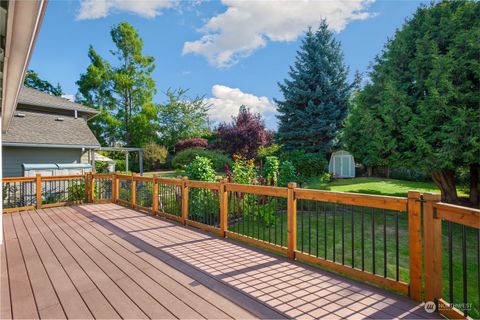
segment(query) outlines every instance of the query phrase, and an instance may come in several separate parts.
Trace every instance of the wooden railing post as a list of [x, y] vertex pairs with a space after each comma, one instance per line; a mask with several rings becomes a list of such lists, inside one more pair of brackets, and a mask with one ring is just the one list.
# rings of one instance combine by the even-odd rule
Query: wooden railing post
[[410, 265], [409, 269], [410, 273], [410, 277], [409, 294], [411, 298], [417, 301], [422, 301], [422, 267], [423, 263], [422, 258], [422, 232], [421, 201], [422, 201], [420, 192], [414, 191], [408, 191], [408, 203], [407, 207], [408, 213], [409, 243]]
[[135, 208], [136, 204], [136, 186], [135, 173], [132, 173], [131, 180], [131, 198], [132, 196], [131, 202], [132, 208]]
[[42, 174], [38, 173], [36, 175], [36, 208], [39, 209], [41, 208], [42, 204], [42, 190], [41, 175]]
[[433, 206], [434, 203], [440, 201], [440, 194], [425, 193], [424, 196], [423, 228], [424, 226], [424, 257], [425, 279], [425, 301], [434, 301], [437, 299], [442, 297], [442, 229], [441, 220], [436, 218], [436, 213]]
[[295, 259], [296, 243], [296, 222], [297, 206], [295, 197], [295, 193], [296, 183], [291, 182], [288, 184], [287, 205], [287, 220], [288, 218], [287, 227], [287, 236], [288, 234], [287, 242], [288, 246], [287, 251], [287, 256], [292, 259]]
[[182, 182], [182, 223], [185, 225], [188, 218], [188, 202], [189, 196], [188, 194], [189, 190], [187, 185], [188, 177], [183, 177]]
[[220, 206], [220, 224], [221, 236], [225, 237], [225, 234], [228, 229], [228, 193], [226, 190], [226, 185], [227, 181], [228, 180], [224, 179], [220, 182], [219, 194]]
[[153, 187], [152, 198], [153, 196], [152, 203], [152, 215], [156, 215], [158, 210], [158, 184], [156, 179], [156, 175], [154, 175], [152, 179]]
[[88, 173], [86, 173], [88, 172], [84, 173], [84, 183], [85, 195], [84, 200], [86, 204], [89, 200], [89, 195], [88, 180], [89, 182], [88, 177]]
[[89, 188], [90, 202], [92, 202], [93, 204], [95, 197], [94, 180], [94, 174], [92, 173], [90, 173]]
[[116, 173], [112, 173], [111, 193], [111, 202], [114, 203], [116, 202], [116, 184], [117, 182], [116, 177]]

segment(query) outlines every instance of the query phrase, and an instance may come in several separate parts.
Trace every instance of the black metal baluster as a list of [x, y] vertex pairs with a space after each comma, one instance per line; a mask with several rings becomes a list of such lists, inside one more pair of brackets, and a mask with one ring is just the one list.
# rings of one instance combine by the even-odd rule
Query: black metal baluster
[[311, 203], [310, 201], [310, 205], [307, 205], [308, 215], [308, 238], [309, 236], [308, 243], [308, 251], [310, 255], [311, 253], [311, 227], [312, 229], [311, 222]]
[[467, 250], [466, 245], [467, 247], [466, 238], [466, 230], [465, 225], [462, 225], [462, 255], [463, 287], [463, 299], [464, 317], [468, 316], [467, 300]]
[[327, 259], [327, 205], [326, 203], [322, 203], [323, 210], [324, 216], [324, 230], [323, 228], [324, 234], [324, 257], [326, 261]]
[[278, 213], [277, 209], [278, 209], [277, 203], [277, 199], [275, 196], [274, 201], [275, 204], [274, 208], [275, 212], [274, 210], [274, 243], [277, 244], [277, 213]]
[[316, 255], [318, 258], [319, 254], [319, 218], [318, 201], [315, 202], [316, 221]]
[[399, 281], [399, 212], [396, 212], [395, 219], [395, 233], [396, 251], [396, 281]]
[[344, 265], [345, 259], [345, 234], [344, 234], [345, 229], [344, 218], [345, 220], [344, 214], [345, 216], [345, 210], [344, 208], [340, 211], [342, 212], [341, 217], [341, 227], [342, 235], [341, 233], [342, 239], [341, 237], [342, 253], [342, 265]]
[[384, 221], [383, 226], [383, 242], [384, 260], [384, 276], [386, 279], [387, 275], [387, 251], [386, 232], [386, 212], [384, 208], [383, 210]]
[[259, 194], [257, 197], [257, 217], [256, 221], [257, 225], [257, 238], [260, 239], [260, 207], [261, 197]]
[[375, 213], [373, 207], [372, 210], [372, 272], [374, 275], [376, 270], [375, 259]]
[[334, 206], [333, 215], [333, 260], [335, 263], [336, 257], [336, 208], [337, 206], [335, 202], [333, 205]]
[[365, 269], [365, 264], [364, 255], [365, 251], [364, 244], [364, 213], [366, 209], [367, 208], [362, 208], [361, 213], [361, 267], [363, 272]]
[[[304, 201], [306, 200], [300, 200], [301, 202], [301, 252], [304, 252], [304, 217]], [[296, 228], [296, 226], [293, 227]]]
[[355, 266], [355, 247], [354, 242], [355, 244], [354, 237], [354, 230], [355, 232], [354, 223], [354, 208], [355, 207], [351, 206], [351, 257], [352, 261], [351, 265], [353, 269]]
[[453, 304], [453, 267], [452, 269], [453, 263], [453, 249], [452, 228], [452, 224], [449, 220], [448, 225], [448, 262], [449, 282], [449, 302]]
[[284, 230], [283, 225], [283, 219], [284, 221], [283, 215], [284, 217], [283, 212], [283, 206], [282, 209], [280, 217], [280, 245], [283, 246], [283, 236], [284, 232], [282, 231]]

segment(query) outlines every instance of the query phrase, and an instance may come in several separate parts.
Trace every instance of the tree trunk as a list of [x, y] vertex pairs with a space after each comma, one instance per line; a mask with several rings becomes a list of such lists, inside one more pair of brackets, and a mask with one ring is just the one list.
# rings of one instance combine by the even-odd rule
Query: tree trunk
[[455, 178], [455, 170], [440, 170], [432, 172], [432, 178], [436, 185], [440, 188], [441, 192], [441, 201], [449, 203], [458, 203], [458, 198], [456, 189]]
[[388, 178], [389, 180], [390, 176], [390, 167], [388, 166], [386, 166], [386, 178]]
[[370, 177], [372, 176], [372, 172], [373, 170], [372, 166], [367, 166], [367, 176]]
[[470, 164], [470, 201], [473, 205], [478, 206], [480, 202], [479, 191], [479, 184], [480, 164], [478, 163], [474, 164]]

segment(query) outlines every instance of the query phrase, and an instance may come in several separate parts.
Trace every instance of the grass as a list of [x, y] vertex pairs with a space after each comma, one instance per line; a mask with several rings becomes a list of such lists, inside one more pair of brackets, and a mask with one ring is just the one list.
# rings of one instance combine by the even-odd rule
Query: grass
[[157, 175], [158, 177], [167, 178], [174, 178], [181, 177], [185, 175], [185, 171], [183, 170], [161, 170], [163, 171], [148, 172], [144, 172], [144, 174], [143, 175], [147, 177], [152, 177], [153, 175]]
[[[422, 192], [427, 192], [440, 193], [439, 189], [433, 182], [415, 181], [369, 177], [359, 177], [361, 178], [343, 179], [337, 179], [328, 183], [321, 182], [319, 178], [312, 178], [305, 183], [304, 188], [325, 190], [341, 192], [348, 192], [380, 195], [397, 196], [405, 197], [411, 189]], [[457, 189], [459, 196], [467, 196], [464, 189]]]

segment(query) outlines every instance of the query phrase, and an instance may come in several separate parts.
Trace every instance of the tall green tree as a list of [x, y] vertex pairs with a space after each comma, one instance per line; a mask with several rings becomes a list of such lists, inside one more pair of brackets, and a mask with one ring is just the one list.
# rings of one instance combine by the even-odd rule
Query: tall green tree
[[89, 51], [89, 56], [91, 63], [87, 68], [86, 73], [82, 74], [77, 82], [79, 89], [77, 96], [79, 102], [100, 110], [100, 114], [91, 124], [93, 130], [101, 141], [110, 145], [118, 143], [126, 146], [137, 147], [157, 138], [157, 133], [153, 129], [156, 123], [157, 107], [153, 102], [153, 96], [156, 91], [152, 73], [155, 67], [153, 57], [143, 54], [143, 42], [134, 27], [125, 21], [112, 27], [110, 35], [115, 46], [110, 52], [117, 62], [113, 65], [103, 58], [90, 46]]
[[192, 99], [187, 96], [188, 90], [183, 89], [169, 90], [166, 93], [168, 100], [165, 104], [158, 105], [158, 130], [162, 143], [167, 146], [170, 150], [174, 151], [175, 145], [180, 140], [197, 137], [201, 136], [208, 132], [208, 112], [210, 105], [206, 103], [204, 98], [197, 96]]
[[[444, 1], [439, 3], [420, 6], [412, 18], [396, 33], [394, 38], [387, 43], [383, 52], [376, 62], [371, 74], [371, 84], [366, 86], [362, 93], [365, 99], [359, 101], [358, 107], [368, 111], [375, 120], [382, 124], [380, 131], [391, 144], [387, 146], [395, 156], [388, 160], [393, 165], [414, 168], [431, 173], [432, 178], [442, 191], [442, 200], [450, 202], [458, 202], [455, 184], [455, 177], [458, 167], [469, 167], [478, 178], [478, 165], [480, 157], [480, 94], [480, 61], [479, 57], [480, 47], [478, 40], [480, 36], [480, 3], [471, 1]], [[352, 114], [345, 131], [352, 130], [355, 123], [365, 116]], [[471, 186], [471, 200], [478, 203], [478, 181]], [[352, 150], [362, 148], [361, 143], [351, 139], [349, 146]], [[366, 134], [369, 128], [359, 126], [355, 133], [359, 136]], [[371, 154], [380, 152], [374, 148], [368, 148], [367, 153]]]
[[333, 33], [328, 28], [327, 24], [323, 19], [318, 29], [314, 33], [310, 28], [306, 33], [295, 61], [289, 72], [289, 79], [285, 79], [283, 83], [278, 84], [285, 100], [276, 100], [279, 117], [278, 139], [285, 151], [302, 150], [309, 152], [324, 152], [330, 149], [336, 141], [337, 135], [347, 114], [348, 102], [352, 87], [347, 81], [348, 70], [344, 63], [341, 47], [339, 42], [335, 40]]
[[56, 96], [60, 96], [64, 94], [62, 89], [59, 83], [58, 82], [56, 86], [54, 86], [49, 82], [46, 80], [40, 78], [37, 72], [36, 72], [32, 70], [27, 70], [26, 75], [24, 81], [24, 85], [27, 87], [33, 88], [47, 93]]

